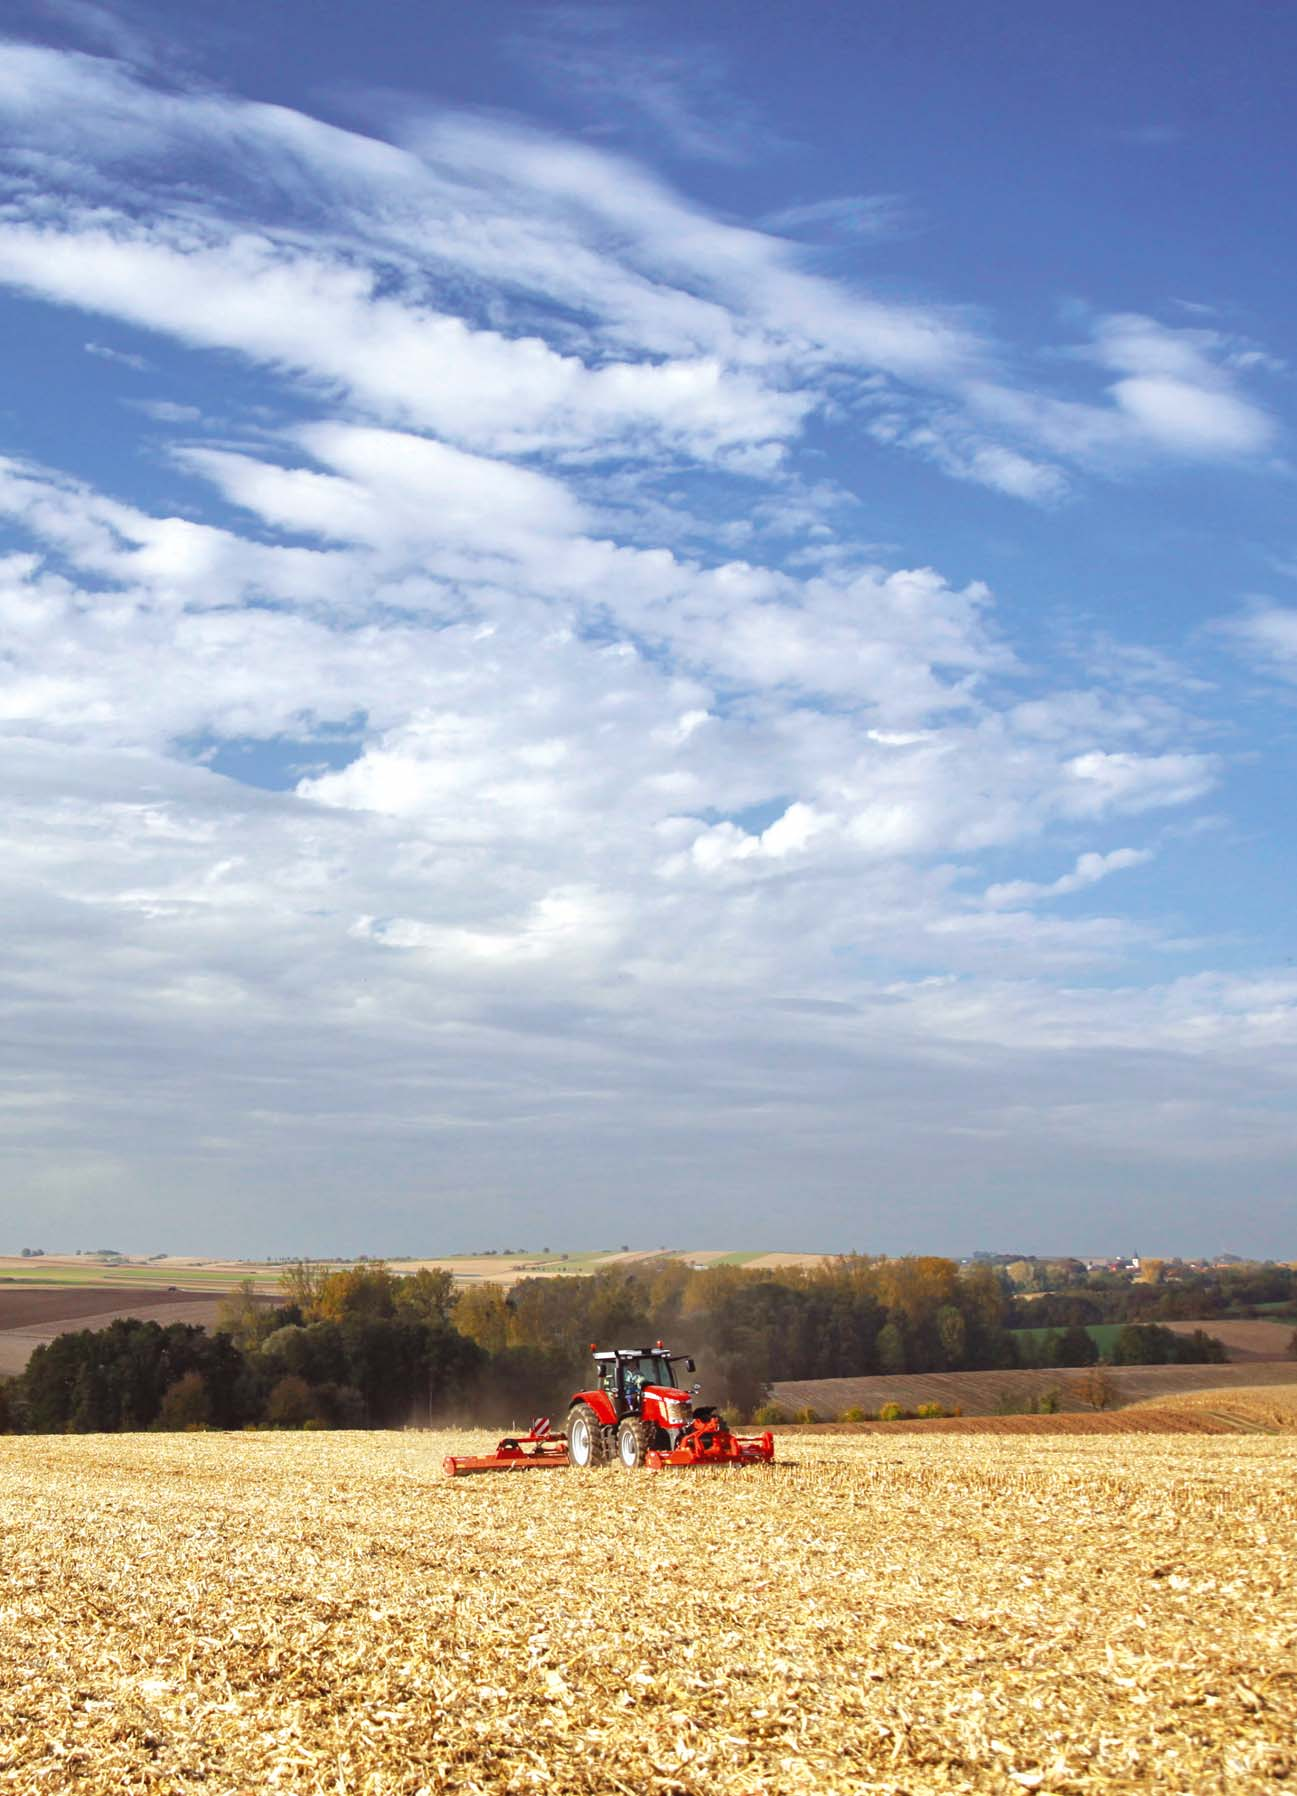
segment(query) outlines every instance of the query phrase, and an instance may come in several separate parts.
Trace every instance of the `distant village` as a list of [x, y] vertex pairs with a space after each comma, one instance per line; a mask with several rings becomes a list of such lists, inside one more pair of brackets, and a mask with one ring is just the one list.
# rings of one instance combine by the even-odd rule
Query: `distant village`
[[1250, 1266], [1297, 1266], [1297, 1261], [1259, 1260], [1224, 1252], [1208, 1258], [1192, 1258], [1125, 1255], [1102, 1257], [1040, 1256], [1002, 1252], [979, 1251], [960, 1260], [961, 1265], [987, 1265], [1003, 1272], [1014, 1285], [1024, 1290], [1064, 1288], [1105, 1274], [1122, 1281], [1155, 1284], [1174, 1283], [1213, 1272]]

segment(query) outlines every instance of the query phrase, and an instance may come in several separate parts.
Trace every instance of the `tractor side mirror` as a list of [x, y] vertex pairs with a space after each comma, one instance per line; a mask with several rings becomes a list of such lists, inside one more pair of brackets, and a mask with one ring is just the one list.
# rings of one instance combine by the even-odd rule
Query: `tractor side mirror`
[[687, 1358], [685, 1362], [687, 1372], [693, 1373], [696, 1369], [696, 1365], [693, 1358]]

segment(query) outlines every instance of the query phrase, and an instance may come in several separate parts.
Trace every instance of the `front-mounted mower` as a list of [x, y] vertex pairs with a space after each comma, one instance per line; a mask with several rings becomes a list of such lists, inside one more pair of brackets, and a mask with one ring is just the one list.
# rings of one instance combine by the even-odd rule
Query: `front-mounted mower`
[[698, 1384], [687, 1391], [674, 1381], [673, 1366], [682, 1365], [690, 1374], [696, 1369], [692, 1359], [669, 1354], [661, 1341], [651, 1348], [591, 1350], [599, 1373], [597, 1387], [575, 1394], [570, 1403], [565, 1434], [550, 1434], [548, 1418], [538, 1418], [527, 1437], [505, 1437], [492, 1454], [468, 1458], [447, 1457], [443, 1466], [449, 1475], [488, 1470], [525, 1470], [567, 1465], [588, 1469], [616, 1459], [626, 1469], [686, 1466], [737, 1466], [774, 1461], [774, 1441], [770, 1431], [758, 1436], [737, 1436], [714, 1407], [694, 1407]]

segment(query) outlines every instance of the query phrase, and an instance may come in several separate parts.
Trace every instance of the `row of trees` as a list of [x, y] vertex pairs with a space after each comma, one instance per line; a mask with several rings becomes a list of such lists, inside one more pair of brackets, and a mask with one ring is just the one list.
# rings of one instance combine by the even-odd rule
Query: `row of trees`
[[747, 1411], [759, 1403], [766, 1384], [781, 1379], [1016, 1365], [1015, 1343], [1005, 1326], [1005, 1298], [999, 1279], [989, 1267], [962, 1269], [953, 1261], [932, 1256], [887, 1260], [848, 1256], [807, 1267], [757, 1271], [725, 1264], [698, 1270], [671, 1258], [600, 1271], [586, 1278], [526, 1279], [507, 1291], [493, 1284], [470, 1287], [457, 1299], [454, 1326], [493, 1355], [506, 1351], [557, 1355], [570, 1373], [584, 1373], [588, 1342], [611, 1344], [665, 1338], [673, 1348], [696, 1355], [705, 1370], [707, 1396]]
[[104, 1330], [70, 1332], [35, 1350], [25, 1372], [11, 1384], [7, 1397], [8, 1425], [34, 1432], [105, 1432], [210, 1426], [228, 1428], [264, 1423], [271, 1426], [396, 1426], [453, 1412], [470, 1401], [486, 1355], [455, 1331], [407, 1321], [368, 1322], [350, 1318], [346, 1322], [282, 1323], [257, 1350], [242, 1351], [228, 1333], [181, 1324], [119, 1319]]
[[[659, 1338], [699, 1359], [707, 1399], [750, 1415], [774, 1380], [1011, 1367], [1022, 1363], [1087, 1366], [1098, 1357], [1092, 1338], [1077, 1321], [1020, 1346], [1007, 1326], [1010, 1300], [995, 1270], [924, 1255], [895, 1260], [849, 1256], [812, 1266], [767, 1272], [722, 1265], [701, 1269], [667, 1258], [582, 1276], [525, 1279], [510, 1289], [489, 1282], [457, 1290], [449, 1273], [431, 1269], [401, 1278], [377, 1261], [330, 1273], [304, 1263], [286, 1269], [278, 1305], [260, 1299], [249, 1280], [224, 1304], [215, 1331], [134, 1321], [65, 1335], [37, 1350], [9, 1396], [10, 1424], [43, 1431], [249, 1425], [383, 1426], [460, 1417], [514, 1424], [535, 1413], [562, 1414], [572, 1393], [589, 1382], [588, 1344], [635, 1345]], [[1161, 1326], [1125, 1328], [1113, 1356], [1121, 1364], [1224, 1357], [1219, 1343], [1184, 1338]]]
[[1074, 1368], [1098, 1365], [1102, 1359], [1113, 1365], [1197, 1364], [1224, 1363], [1228, 1355], [1222, 1342], [1199, 1328], [1188, 1334], [1157, 1324], [1128, 1324], [1119, 1331], [1108, 1354], [1104, 1356], [1092, 1335], [1082, 1326], [1074, 1325], [1033, 1335], [1019, 1343], [1019, 1364], [1040, 1368]]

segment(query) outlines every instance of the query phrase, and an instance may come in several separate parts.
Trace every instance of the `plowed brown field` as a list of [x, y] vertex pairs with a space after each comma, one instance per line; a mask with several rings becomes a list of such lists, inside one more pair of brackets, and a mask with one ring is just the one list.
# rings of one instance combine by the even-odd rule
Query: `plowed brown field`
[[1293, 1322], [1285, 1323], [1261, 1319], [1220, 1320], [1209, 1319], [1204, 1321], [1170, 1321], [1164, 1325], [1177, 1333], [1190, 1334], [1200, 1328], [1223, 1343], [1231, 1362], [1272, 1361], [1288, 1358], [1291, 1363], [1297, 1364], [1289, 1348], [1295, 1332]]
[[[890, 1401], [911, 1409], [933, 1401], [948, 1409], [961, 1408], [965, 1416], [994, 1415], [1003, 1402], [1022, 1404], [1047, 1392], [1057, 1391], [1062, 1412], [1087, 1413], [1089, 1406], [1075, 1389], [1082, 1370], [942, 1373], [778, 1382], [771, 1387], [775, 1399], [792, 1412], [807, 1405], [822, 1419], [833, 1419], [852, 1406], [873, 1413]], [[1152, 1401], [1197, 1390], [1268, 1384], [1291, 1384], [1297, 1375], [1296, 1362], [1288, 1361], [1240, 1365], [1123, 1367], [1111, 1369], [1118, 1404]]]
[[211, 1328], [218, 1316], [221, 1300], [205, 1292], [142, 1290], [134, 1297], [120, 1286], [23, 1288], [0, 1286], [0, 1377], [21, 1373], [35, 1347], [65, 1332], [106, 1327], [115, 1319], [129, 1317], [169, 1324], [177, 1321]]
[[1297, 1519], [1291, 1499], [1297, 1442], [1256, 1437], [1056, 1440], [811, 1438], [787, 1443], [787, 1464], [727, 1473], [554, 1472], [443, 1480], [442, 1453], [481, 1449], [483, 1436], [297, 1435], [8, 1438], [0, 1442], [0, 1790], [19, 1796], [189, 1795], [386, 1796], [560, 1792], [719, 1796], [1020, 1791], [1270, 1796], [1297, 1772]]
[[1250, 1431], [1245, 1423], [1234, 1423], [1224, 1410], [1190, 1409], [1168, 1403], [1135, 1405], [1120, 1410], [1097, 1413], [1092, 1411], [1037, 1415], [991, 1415], [851, 1423], [776, 1425], [774, 1431], [779, 1438], [865, 1434], [889, 1436], [894, 1434], [1056, 1436], [1135, 1434], [1228, 1434]]
[[[123, 1304], [133, 1301], [132, 1294], [118, 1285], [56, 1286], [28, 1286], [0, 1284], [0, 1332], [38, 1328], [61, 1323], [70, 1328], [88, 1325], [83, 1319], [121, 1311]], [[154, 1309], [210, 1300], [210, 1293], [180, 1289], [170, 1292], [149, 1288], [139, 1291], [138, 1301]]]

